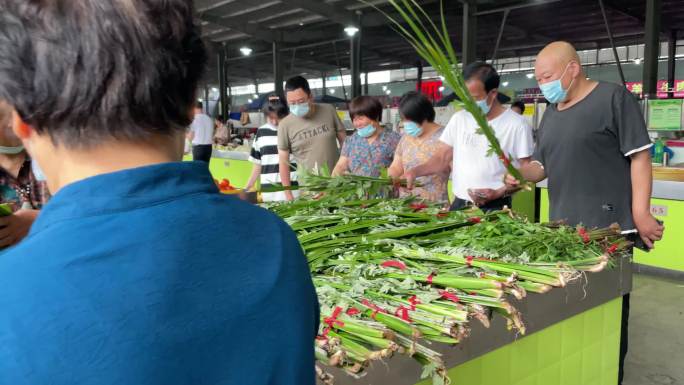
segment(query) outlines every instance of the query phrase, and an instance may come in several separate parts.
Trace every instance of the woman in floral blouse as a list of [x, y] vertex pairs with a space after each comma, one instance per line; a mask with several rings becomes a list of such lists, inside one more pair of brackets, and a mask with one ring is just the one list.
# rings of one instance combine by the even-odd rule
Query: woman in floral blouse
[[[393, 162], [389, 170], [389, 175], [393, 178], [401, 178], [406, 170], [411, 169], [429, 160], [437, 150], [440, 138], [444, 128], [434, 122], [435, 112], [431, 102], [423, 95], [417, 92], [409, 92], [402, 97], [399, 110], [404, 126], [404, 134], [397, 147]], [[412, 190], [401, 189], [399, 194], [403, 197], [412, 195], [427, 200], [439, 203], [448, 203], [448, 192], [447, 185], [450, 174], [446, 173], [417, 178], [416, 182], [421, 187], [416, 187]]]
[[350, 104], [349, 113], [356, 131], [354, 135], [346, 139], [343, 145], [340, 158], [333, 171], [333, 175], [340, 175], [348, 173], [362, 176], [377, 177], [381, 176], [381, 170], [390, 166], [397, 146], [400, 140], [400, 135], [395, 132], [385, 130], [380, 124], [383, 109], [381, 103], [375, 98], [368, 96], [361, 96], [352, 100]]

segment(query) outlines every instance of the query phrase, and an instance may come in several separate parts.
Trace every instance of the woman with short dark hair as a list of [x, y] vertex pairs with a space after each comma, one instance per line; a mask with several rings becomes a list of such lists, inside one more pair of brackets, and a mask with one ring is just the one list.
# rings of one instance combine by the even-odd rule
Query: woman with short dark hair
[[[252, 173], [245, 188], [247, 191], [253, 188], [258, 178], [260, 185], [261, 190], [281, 184], [281, 180], [279, 172], [279, 158], [277, 144], [278, 136], [278, 126], [281, 120], [285, 118], [290, 112], [286, 102], [281, 98], [277, 96], [271, 96], [263, 108], [263, 112], [266, 119], [266, 123], [258, 129], [251, 149], [249, 161], [253, 163]], [[284, 192], [264, 192], [261, 194], [263, 202], [285, 201], [287, 198]], [[293, 185], [297, 186], [296, 177], [296, 164], [291, 154], [290, 157], [290, 179]], [[295, 197], [299, 191], [292, 191]]]
[[[429, 160], [436, 151], [444, 128], [438, 124], [434, 123], [435, 111], [432, 104], [425, 96], [420, 93], [412, 91], [404, 95], [401, 100], [399, 111], [403, 122], [404, 134], [397, 147], [393, 162], [389, 169], [389, 175], [394, 178], [401, 178], [405, 171], [417, 166]], [[437, 174], [417, 179], [419, 186], [409, 191], [405, 189], [400, 190], [400, 196], [415, 196], [427, 200], [442, 203], [448, 203], [448, 193], [447, 186], [449, 174]]]
[[314, 340], [320, 322], [319, 307], [307, 260], [292, 228], [271, 212], [220, 193], [206, 164], [181, 161], [186, 128], [193, 121], [191, 112], [206, 65], [207, 54], [192, 0], [52, 0], [48, 1], [0, 0], [0, 96], [12, 109], [12, 130], [43, 171], [52, 196], [21, 243], [3, 252], [0, 261], [0, 342], [0, 383], [16, 385], [39, 384], [146, 384], [185, 385], [190, 384], [315, 385]]
[[23, 146], [21, 141], [12, 131], [11, 123], [12, 117], [12, 108], [0, 99], [0, 204], [7, 204], [12, 214], [0, 218], [0, 248], [9, 246], [18, 243], [27, 235], [32, 224], [37, 217], [40, 210], [50, 197], [46, 184], [39, 172], [34, 173], [37, 164], [33, 162]]
[[342, 148], [341, 155], [333, 171], [333, 175], [349, 174], [373, 177], [380, 177], [382, 169], [389, 167], [392, 161], [396, 147], [400, 139], [400, 135], [395, 132], [385, 130], [380, 123], [383, 109], [382, 105], [376, 98], [369, 96], [360, 96], [351, 101], [349, 111], [356, 133], [346, 140]]

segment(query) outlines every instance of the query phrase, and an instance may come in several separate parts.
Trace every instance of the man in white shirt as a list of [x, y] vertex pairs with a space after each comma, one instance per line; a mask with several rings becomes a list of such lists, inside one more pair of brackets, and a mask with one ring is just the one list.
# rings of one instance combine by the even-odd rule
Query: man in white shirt
[[[405, 177], [411, 186], [416, 177], [434, 174], [448, 169], [452, 164], [452, 184], [454, 200], [450, 209], [455, 210], [472, 205], [478, 206], [485, 211], [499, 210], [506, 206], [511, 207], [512, 202], [511, 195], [515, 190], [504, 184], [506, 169], [500, 159], [494, 154], [489, 154], [489, 144], [484, 135], [477, 133], [478, 125], [470, 113], [464, 110], [458, 112], [451, 118], [440, 139], [441, 143], [437, 152], [429, 161], [406, 172]], [[485, 114], [490, 125], [494, 130], [504, 152], [509, 155], [512, 161], [517, 166], [529, 163], [534, 147], [532, 129], [523, 117], [510, 110], [503, 107], [497, 98], [500, 78], [495, 69], [489, 64], [477, 62], [464, 67], [463, 74], [469, 91]]]
[[214, 123], [212, 119], [203, 112], [203, 106], [202, 102], [198, 102], [195, 106], [193, 123], [192, 122], [188, 136], [192, 143], [193, 160], [198, 161], [202, 161], [209, 163], [212, 155], [213, 147], [212, 147], [214, 132]]

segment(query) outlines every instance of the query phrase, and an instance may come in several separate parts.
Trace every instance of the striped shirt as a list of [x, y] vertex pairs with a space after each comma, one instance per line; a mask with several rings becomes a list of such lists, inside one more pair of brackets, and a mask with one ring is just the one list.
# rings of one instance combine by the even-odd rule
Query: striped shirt
[[[279, 162], [278, 145], [277, 128], [268, 123], [258, 129], [252, 147], [249, 160], [253, 163], [261, 165], [261, 172], [260, 179], [261, 189], [281, 184], [281, 180], [279, 172]], [[262, 198], [263, 202], [282, 201], [286, 200], [284, 192], [277, 192], [273, 193], [262, 193]], [[291, 164], [290, 169], [291, 186], [297, 186], [297, 181], [296, 165], [291, 154], [290, 161]], [[297, 196], [297, 191], [293, 191], [293, 195]]]

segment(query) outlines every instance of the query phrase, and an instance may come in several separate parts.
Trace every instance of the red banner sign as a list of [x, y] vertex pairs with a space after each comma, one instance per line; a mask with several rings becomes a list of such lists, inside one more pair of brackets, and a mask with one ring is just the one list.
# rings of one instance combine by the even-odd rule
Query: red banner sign
[[443, 81], [424, 81], [421, 83], [421, 87], [419, 91], [429, 98], [432, 101], [438, 101], [442, 99], [443, 95], [442, 91], [440, 89], [443, 85]]

